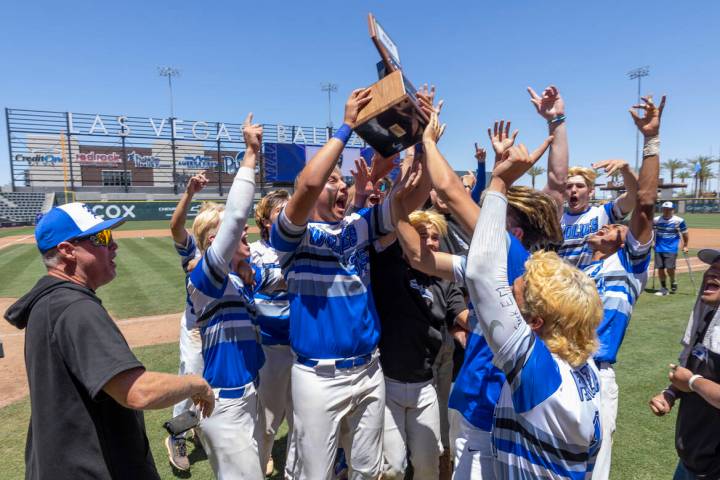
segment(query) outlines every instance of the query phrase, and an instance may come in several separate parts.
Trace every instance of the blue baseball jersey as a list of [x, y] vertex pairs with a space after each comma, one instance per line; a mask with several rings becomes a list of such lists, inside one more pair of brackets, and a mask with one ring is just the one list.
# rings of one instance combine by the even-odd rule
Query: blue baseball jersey
[[281, 267], [287, 283], [290, 305], [290, 343], [294, 352], [301, 356], [312, 359], [334, 359], [349, 358], [369, 354], [378, 346], [380, 323], [370, 287], [369, 247], [375, 239], [392, 231], [390, 201], [355, 212], [334, 223], [312, 222], [302, 226], [292, 224], [283, 211], [271, 230], [271, 244], [276, 249]]
[[[473, 325], [476, 321], [472, 304], [470, 307], [470, 322], [472, 329], [468, 337], [463, 364], [454, 383], [449, 400], [449, 407], [454, 409], [461, 413], [468, 422], [476, 427], [485, 431], [491, 431], [494, 411], [505, 379], [504, 373], [492, 364], [493, 354], [484, 337]], [[525, 263], [530, 254], [514, 236], [509, 235], [507, 258], [508, 280], [510, 285], [524, 273]], [[456, 278], [458, 282], [463, 280]]]
[[224, 276], [218, 265], [220, 261], [211, 247], [200, 260], [189, 276], [187, 289], [193, 312], [197, 319], [202, 341], [202, 352], [204, 363], [203, 376], [213, 388], [230, 389], [238, 389], [255, 380], [264, 362], [264, 355], [260, 343], [260, 332], [256, 322], [257, 312], [253, 297], [256, 290], [265, 289], [277, 281], [269, 270], [256, 270], [256, 288], [245, 285], [238, 275], [232, 272]]
[[590, 479], [600, 445], [602, 434], [599, 415], [600, 401], [599, 373], [592, 359], [580, 366], [574, 367], [550, 352], [542, 340], [533, 333], [527, 323], [521, 322], [520, 326], [496, 354], [493, 361], [507, 375], [495, 412], [492, 436], [497, 465], [495, 471], [498, 479]]
[[681, 234], [687, 233], [687, 227], [683, 218], [675, 215], [668, 219], [663, 216], [656, 216], [654, 219], [655, 241], [655, 251], [658, 253], [677, 253]]
[[188, 271], [190, 262], [198, 256], [199, 254], [194, 237], [190, 234], [187, 234], [186, 240], [184, 244], [174, 242], [174, 246], [176, 251], [181, 258], [181, 264], [184, 271], [187, 275]]
[[603, 304], [603, 319], [597, 330], [600, 347], [595, 357], [596, 362], [604, 362], [615, 363], [618, 351], [622, 343], [636, 300], [643, 290], [647, 280], [647, 272], [650, 261], [650, 249], [652, 241], [643, 246], [628, 232], [624, 247], [609, 257], [589, 264], [584, 270], [595, 282]]
[[614, 202], [609, 202], [600, 206], [591, 206], [583, 212], [578, 214], [572, 214], [566, 211], [561, 218], [561, 226], [563, 233], [564, 241], [558, 252], [562, 258], [581, 269], [591, 262], [592, 252], [586, 241], [587, 237], [597, 232], [603, 225], [616, 223], [622, 214]]
[[[196, 245], [193, 235], [189, 234], [188, 233], [184, 244], [174, 242], [174, 246], [176, 251], [181, 258], [181, 265], [186, 275], [186, 287], [190, 262], [199, 256], [199, 250]], [[181, 320], [187, 329], [197, 328], [196, 319], [192, 310], [192, 306], [186, 288], [186, 305]]]
[[[265, 289], [257, 290], [254, 296], [255, 304], [257, 311], [257, 321], [261, 330], [261, 340], [264, 345], [289, 345], [289, 299], [286, 285], [284, 280], [272, 283]], [[263, 269], [272, 271], [272, 275], [281, 278], [282, 276], [277, 254], [273, 247], [265, 240], [261, 239], [250, 244], [251, 256], [251, 262], [258, 268], [255, 272], [259, 272]]]

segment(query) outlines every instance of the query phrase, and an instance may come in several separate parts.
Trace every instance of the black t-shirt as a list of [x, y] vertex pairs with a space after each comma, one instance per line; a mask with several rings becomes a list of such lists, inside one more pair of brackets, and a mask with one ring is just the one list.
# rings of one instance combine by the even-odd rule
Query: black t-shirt
[[145, 432], [144, 419], [141, 412], [124, 408], [102, 390], [105, 384], [118, 373], [142, 366], [131, 351], [123, 336], [92, 290], [47, 275], [25, 296], [9, 309], [6, 318], [21, 329], [26, 321], [25, 354], [31, 401], [31, 416], [26, 448], [26, 479], [159, 479]]
[[[697, 393], [691, 392], [682, 392], [676, 424], [676, 449], [679, 457], [687, 469], [699, 478], [708, 479], [720, 479], [720, 410], [709, 403]], [[705, 347], [702, 342], [707, 332], [714, 315], [715, 311], [710, 311], [704, 319], [704, 325], [697, 334], [693, 346], [692, 352], [688, 358], [686, 367], [695, 374], [703, 375], [707, 379], [720, 384], [720, 353], [714, 352]]]
[[411, 268], [403, 258], [400, 245], [396, 242], [381, 252], [371, 249], [371, 285], [376, 308], [381, 322], [381, 333], [379, 347], [384, 374], [394, 380], [411, 383], [427, 381], [433, 378], [432, 366], [442, 343], [442, 330], [453, 324], [454, 318], [467, 308], [461, 291], [452, 283], [428, 276]]

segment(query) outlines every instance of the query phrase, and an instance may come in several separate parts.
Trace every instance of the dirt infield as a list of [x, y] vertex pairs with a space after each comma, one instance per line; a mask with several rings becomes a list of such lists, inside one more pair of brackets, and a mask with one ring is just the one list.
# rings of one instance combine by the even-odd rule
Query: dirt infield
[[[3, 319], [0, 323], [0, 338], [4, 344], [5, 358], [0, 359], [0, 391], [4, 392], [0, 399], [0, 408], [23, 398], [28, 394], [28, 389], [24, 357], [24, 330], [18, 330]], [[177, 342], [179, 338], [179, 325], [181, 313], [176, 313], [115, 321], [123, 333], [131, 348], [173, 342]], [[0, 298], [0, 312], [4, 315], [5, 311], [17, 299], [7, 298]]]

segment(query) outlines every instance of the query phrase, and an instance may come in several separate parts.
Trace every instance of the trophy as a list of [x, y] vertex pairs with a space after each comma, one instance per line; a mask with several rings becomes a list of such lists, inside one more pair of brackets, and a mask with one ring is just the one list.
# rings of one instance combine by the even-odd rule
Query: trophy
[[380, 80], [369, 87], [372, 92], [372, 99], [359, 113], [358, 119], [352, 127], [357, 134], [361, 138], [382, 156], [388, 157], [420, 142], [428, 119], [420, 107], [416, 97], [416, 90], [412, 84], [402, 73], [397, 46], [377, 21], [371, 12], [368, 17], [370, 36], [382, 58], [378, 68]]

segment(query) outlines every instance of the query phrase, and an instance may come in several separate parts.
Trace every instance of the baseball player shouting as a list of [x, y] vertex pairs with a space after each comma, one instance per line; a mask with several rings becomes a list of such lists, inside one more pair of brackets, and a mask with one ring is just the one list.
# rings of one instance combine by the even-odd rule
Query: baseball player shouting
[[296, 449], [295, 463], [292, 467], [293, 478], [313, 480], [332, 479], [336, 449], [341, 443], [346, 453], [351, 478], [376, 478], [381, 474], [383, 418], [385, 398], [384, 380], [377, 353], [380, 325], [370, 288], [369, 247], [373, 241], [392, 230], [389, 202], [345, 216], [347, 201], [347, 187], [336, 164], [352, 132], [351, 127], [360, 112], [371, 100], [370, 89], [359, 89], [352, 92], [345, 106], [344, 124], [308, 163], [298, 177], [295, 192], [273, 226], [271, 238], [287, 282], [290, 304], [290, 344], [298, 359], [292, 368], [291, 381], [293, 404], [293, 443]]

